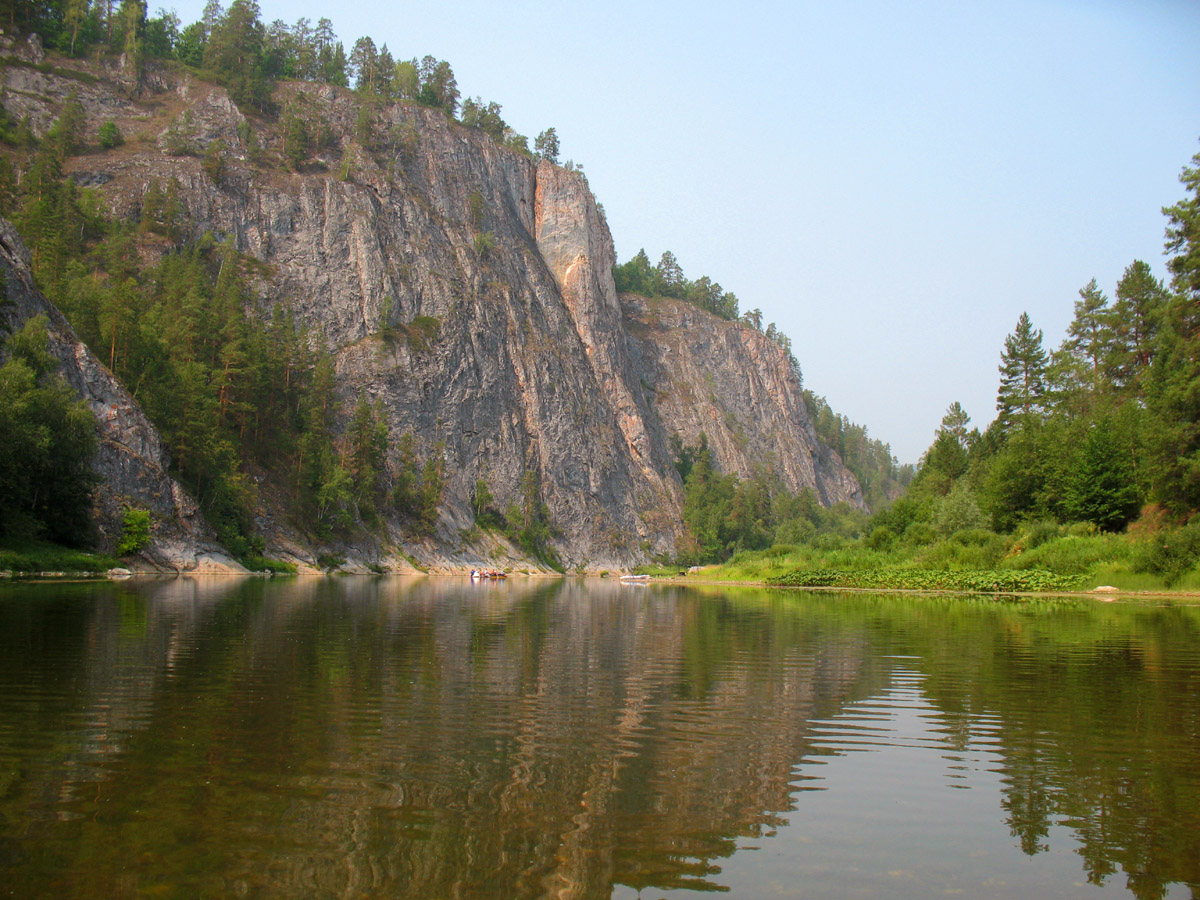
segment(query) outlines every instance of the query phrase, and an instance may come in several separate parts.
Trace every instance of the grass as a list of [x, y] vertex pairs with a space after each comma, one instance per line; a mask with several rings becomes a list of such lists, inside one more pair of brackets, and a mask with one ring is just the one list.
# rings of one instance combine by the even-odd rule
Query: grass
[[23, 574], [50, 572], [90, 573], [100, 574], [120, 565], [119, 561], [111, 557], [63, 547], [42, 541], [30, 540], [8, 540], [0, 544], [0, 570]]
[[250, 571], [260, 572], [267, 571], [275, 575], [296, 575], [298, 571], [297, 565], [285, 561], [272, 559], [260, 556], [250, 556], [240, 561]]
[[[700, 572], [689, 576], [689, 580], [898, 589], [1035, 591], [1087, 590], [1106, 585], [1125, 591], [1200, 591], [1200, 566], [1195, 565], [1175, 576], [1149, 570], [1146, 540], [1133, 535], [1093, 533], [1081, 528], [1040, 524], [1024, 532], [1005, 536], [984, 530], [965, 531], [927, 544], [910, 545], [898, 541], [886, 548], [871, 548], [864, 540], [844, 541], [819, 536], [814, 543], [740, 552], [723, 564], [706, 567]], [[673, 575], [680, 567], [639, 568], [639, 573]]]

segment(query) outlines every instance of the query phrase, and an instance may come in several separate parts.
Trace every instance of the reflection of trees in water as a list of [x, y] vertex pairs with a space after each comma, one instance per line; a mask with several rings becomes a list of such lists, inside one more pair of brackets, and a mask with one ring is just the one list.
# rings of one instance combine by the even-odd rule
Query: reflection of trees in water
[[888, 629], [924, 658], [927, 694], [946, 710], [994, 714], [1003, 783], [1002, 805], [1011, 831], [1029, 856], [1047, 849], [1051, 825], [1065, 825], [1073, 831], [1089, 882], [1101, 885], [1120, 868], [1130, 891], [1139, 898], [1160, 898], [1174, 881], [1200, 887], [1200, 780], [1196, 775], [1196, 749], [1200, 744], [1200, 684], [1196, 684], [1200, 646], [1200, 607], [1101, 606], [1089, 601], [1041, 601], [1025, 604], [952, 601], [946, 611], [955, 626], [937, 631], [912, 627], [916, 618], [929, 616], [932, 602], [893, 604]]
[[[1000, 756], [1004, 815], [1026, 853], [1042, 850], [1064, 823], [1076, 835], [1089, 879], [1098, 884], [1122, 869], [1134, 895], [1160, 898], [1169, 882], [1200, 883], [1200, 792], [1194, 772], [1200, 716], [1196, 679], [1199, 610], [856, 597], [696, 600], [696, 594], [540, 579], [474, 587], [453, 579], [346, 579], [159, 582], [85, 588], [61, 601], [0, 607], [0, 635], [24, 635], [0, 656], [0, 676], [16, 686], [32, 671], [42, 704], [0, 706], [0, 720], [28, 716], [24, 745], [39, 743], [39, 762], [0, 784], [0, 865], [15, 878], [62, 896], [192, 895], [607, 897], [611, 886], [719, 888], [720, 862], [744, 838], [772, 832], [792, 808], [793, 767], [812, 750], [809, 722], [834, 718], [849, 702], [884, 693], [891, 672], [885, 653], [919, 656], [923, 692], [944, 712], [942, 740], [961, 751], [983, 745]], [[2, 729], [0, 757], [16, 759], [15, 732]]]
[[[657, 592], [556, 581], [517, 581], [498, 590], [446, 580], [321, 579], [282, 585], [254, 582], [223, 603], [189, 606], [176, 598], [142, 597], [141, 665], [122, 671], [105, 652], [85, 659], [89, 677], [141, 678], [155, 709], [128, 732], [120, 758], [109, 761], [103, 793], [72, 802], [74, 863], [57, 872], [58, 884], [74, 885], [76, 895], [132, 893], [129, 860], [137, 861], [138, 889], [173, 883], [176, 890], [344, 896], [608, 896], [613, 884], [715, 887], [716, 860], [734, 851], [737, 838], [775, 828], [790, 804], [791, 771], [803, 751], [807, 718], [834, 713], [859, 676], [860, 654], [797, 627], [794, 612], [745, 609]], [[121, 642], [120, 631], [96, 622], [100, 642]]]

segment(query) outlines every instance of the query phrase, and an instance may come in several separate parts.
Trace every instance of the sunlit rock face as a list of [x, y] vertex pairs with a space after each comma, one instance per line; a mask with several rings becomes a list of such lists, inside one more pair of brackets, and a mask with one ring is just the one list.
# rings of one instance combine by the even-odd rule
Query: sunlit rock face
[[654, 398], [654, 408], [664, 429], [695, 445], [705, 435], [720, 470], [745, 476], [765, 470], [792, 492], [807, 488], [815, 489], [825, 506], [840, 502], [863, 507], [861, 488], [836, 453], [818, 439], [803, 399], [801, 382], [783, 348], [752, 327], [722, 320], [691, 304], [674, 299], [627, 296], [624, 306], [629, 344], [642, 382]]
[[[681, 535], [682, 487], [668, 448], [673, 433], [692, 443], [705, 432], [722, 471], [750, 475], [766, 463], [788, 488], [811, 487], [827, 502], [861, 503], [858, 486], [836, 455], [817, 441], [800, 398], [800, 385], [776, 347], [748, 326], [720, 321], [694, 308], [659, 307], [653, 322], [643, 302], [618, 299], [612, 276], [614, 251], [607, 225], [583, 175], [500, 147], [482, 132], [458, 125], [436, 111], [401, 103], [374, 110], [369, 139], [362, 134], [359, 97], [331, 86], [285, 83], [276, 88], [277, 107], [302, 110], [326, 137], [297, 172], [283, 167], [280, 123], [242, 115], [222, 89], [177, 73], [151, 72], [138, 98], [105, 74], [76, 93], [87, 111], [89, 133], [112, 119], [128, 138], [124, 148], [69, 159], [76, 181], [95, 187], [114, 216], [136, 218], [150, 185], [176, 182], [189, 237], [214, 232], [261, 262], [254, 305], [263, 316], [281, 304], [334, 356], [344, 424], [359, 396], [382, 401], [392, 441], [410, 432], [422, 457], [442, 453], [447, 481], [435, 538], [412, 542], [399, 519], [386, 524], [393, 545], [432, 569], [461, 567], [468, 559], [515, 553], [503, 540], [474, 536], [471, 497], [478, 480], [486, 481], [501, 510], [520, 500], [522, 479], [531, 472], [553, 525], [553, 545], [566, 567], [592, 570], [626, 566], [673, 551]], [[11, 115], [47, 129], [68, 89], [60, 76], [16, 67], [0, 72], [0, 80], [22, 80], [2, 98]], [[266, 490], [258, 519], [271, 548], [305, 553], [305, 538]], [[148, 261], [172, 248], [149, 236], [140, 250]], [[204, 166], [203, 153], [222, 146], [220, 172]], [[389, 552], [383, 546], [341, 549], [380, 560]], [[414, 320], [434, 328], [432, 339], [411, 338]]]

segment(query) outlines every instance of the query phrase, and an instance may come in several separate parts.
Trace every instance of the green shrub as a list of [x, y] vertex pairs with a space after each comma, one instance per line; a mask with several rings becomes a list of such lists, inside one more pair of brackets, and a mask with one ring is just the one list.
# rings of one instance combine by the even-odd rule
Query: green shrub
[[326, 572], [330, 572], [339, 568], [346, 563], [345, 558], [335, 554], [329, 553], [322, 553], [317, 556], [317, 566]]
[[295, 564], [280, 560], [271, 559], [261, 556], [250, 555], [242, 560], [247, 569], [257, 572], [267, 571], [277, 575], [297, 574], [297, 568]]
[[118, 561], [113, 558], [70, 549], [40, 541], [30, 540], [17, 541], [7, 540], [0, 548], [0, 571], [9, 571], [17, 573], [48, 572], [79, 572], [102, 573], [118, 565]]
[[428, 352], [440, 335], [441, 323], [440, 318], [422, 315], [418, 315], [408, 324], [399, 326], [399, 330], [406, 335], [410, 348], [416, 352]]
[[1200, 558], [1200, 517], [1182, 528], [1160, 531], [1137, 545], [1133, 557], [1134, 572], [1147, 572], [1160, 576], [1169, 586], [1177, 581], [1194, 567]]
[[150, 544], [151, 532], [151, 518], [148, 510], [127, 506], [124, 512], [122, 534], [116, 548], [117, 555], [123, 557], [134, 554]]
[[1068, 535], [1055, 538], [1004, 561], [1005, 568], [1024, 569], [1046, 569], [1063, 574], [1085, 575], [1101, 564], [1119, 561], [1129, 556], [1129, 543], [1116, 535], [1094, 535], [1089, 537]]
[[937, 539], [937, 535], [932, 526], [926, 522], [913, 522], [905, 529], [903, 536], [904, 542], [914, 547], [925, 546], [934, 543]]
[[486, 259], [494, 249], [496, 245], [495, 235], [490, 231], [486, 231], [476, 235], [473, 242], [476, 254], [482, 259]]
[[885, 550], [891, 547], [895, 541], [896, 536], [894, 531], [889, 526], [879, 526], [873, 529], [867, 541], [867, 546], [874, 550]]
[[123, 135], [115, 122], [110, 120], [103, 123], [98, 130], [98, 142], [101, 148], [105, 150], [109, 150], [122, 145], [124, 141]]

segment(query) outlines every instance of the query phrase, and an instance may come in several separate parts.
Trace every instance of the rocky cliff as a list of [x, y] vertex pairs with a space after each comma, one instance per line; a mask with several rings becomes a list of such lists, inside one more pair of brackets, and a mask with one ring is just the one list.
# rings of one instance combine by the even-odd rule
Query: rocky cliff
[[[151, 183], [177, 182], [190, 237], [209, 231], [234, 238], [239, 249], [264, 263], [255, 301], [263, 312], [283, 303], [335, 354], [339, 390], [347, 409], [358, 395], [382, 401], [392, 439], [411, 432], [424, 454], [442, 448], [448, 479], [436, 538], [405, 550], [430, 565], [462, 565], [500, 550], [496, 544], [470, 545], [460, 536], [473, 522], [470, 498], [477, 479], [485, 479], [502, 507], [516, 499], [524, 473], [534, 472], [563, 562], [572, 567], [622, 567], [673, 549], [680, 532], [681, 486], [667, 447], [672, 432], [690, 441], [705, 431], [722, 470], [748, 474], [764, 461], [792, 488], [814, 487], [825, 502], [862, 503], [853, 475], [814, 436], [795, 377], [772, 343], [747, 326], [720, 321], [694, 308], [617, 297], [612, 277], [613, 246], [606, 222], [581, 174], [500, 147], [484, 133], [453, 123], [439, 112], [404, 103], [368, 109], [369, 135], [364, 134], [362, 100], [344, 89], [292, 82], [278, 86], [275, 102], [325, 135], [297, 172], [281, 166], [282, 133], [276, 121], [248, 120], [219, 88], [170, 69], [152, 73], [134, 101], [126, 83], [101, 75], [79, 80], [57, 71], [23, 65], [0, 71], [6, 109], [44, 132], [71, 91], [84, 103], [90, 134], [104, 121], [115, 121], [126, 137], [125, 147], [70, 159], [75, 181], [96, 187], [114, 216], [136, 217]], [[297, 549], [305, 540], [280, 511], [266, 509], [262, 517], [271, 543]], [[420, 317], [439, 326], [431, 342], [384, 339]], [[219, 140], [224, 148], [221, 167], [204, 166], [201, 154]], [[394, 522], [390, 538], [404, 543], [404, 531]], [[145, 254], [166, 253], [170, 247], [147, 245]]]
[[214, 572], [245, 571], [223, 552], [189, 494], [168, 474], [169, 461], [157, 431], [127, 391], [77, 338], [65, 318], [34, 288], [27, 249], [9, 222], [0, 218], [0, 273], [10, 305], [4, 311], [5, 324], [14, 332], [31, 317], [46, 316], [50, 352], [58, 361], [58, 372], [87, 403], [96, 419], [99, 441], [93, 466], [101, 480], [95, 494], [94, 518], [101, 547], [110, 552], [121, 531], [124, 508], [131, 504], [151, 511], [155, 521], [152, 543], [140, 554], [142, 563], [166, 571]]
[[666, 432], [678, 434], [685, 444], [695, 444], [705, 434], [720, 470], [745, 475], [763, 471], [792, 492], [813, 488], [827, 507], [839, 501], [862, 507], [860, 486], [835, 453], [818, 439], [802, 397], [801, 382], [784, 349], [746, 324], [724, 321], [691, 304], [674, 299], [625, 296], [624, 305], [627, 339], [641, 381], [652, 397], [655, 411]]

